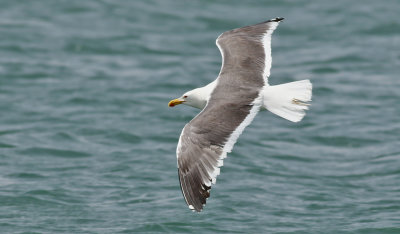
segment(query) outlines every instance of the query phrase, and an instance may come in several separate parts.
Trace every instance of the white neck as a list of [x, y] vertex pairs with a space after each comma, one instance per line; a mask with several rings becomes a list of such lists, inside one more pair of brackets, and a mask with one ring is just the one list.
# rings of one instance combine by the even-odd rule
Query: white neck
[[215, 81], [214, 81], [203, 87], [195, 89], [191, 91], [190, 92], [191, 100], [183, 104], [185, 104], [199, 109], [203, 109], [206, 105], [211, 95], [211, 94], [215, 87], [217, 83], [216, 79]]

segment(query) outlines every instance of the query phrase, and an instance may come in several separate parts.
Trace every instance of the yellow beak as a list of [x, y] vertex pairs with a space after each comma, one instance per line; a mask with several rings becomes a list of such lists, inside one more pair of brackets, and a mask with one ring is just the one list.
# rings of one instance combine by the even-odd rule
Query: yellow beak
[[175, 107], [173, 106], [181, 104], [186, 101], [183, 100], [181, 99], [173, 99], [175, 100], [171, 100], [168, 104], [169, 107]]

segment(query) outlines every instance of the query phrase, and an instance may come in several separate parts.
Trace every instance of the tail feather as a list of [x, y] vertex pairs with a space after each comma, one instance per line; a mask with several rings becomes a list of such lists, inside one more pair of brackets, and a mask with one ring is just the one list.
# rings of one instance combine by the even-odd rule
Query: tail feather
[[299, 122], [305, 116], [305, 112], [310, 104], [306, 103], [311, 101], [312, 93], [312, 83], [308, 80], [302, 80], [300, 81], [292, 82], [284, 84], [272, 86], [268, 86], [264, 88], [263, 93], [263, 107], [273, 113], [281, 117], [293, 122]]

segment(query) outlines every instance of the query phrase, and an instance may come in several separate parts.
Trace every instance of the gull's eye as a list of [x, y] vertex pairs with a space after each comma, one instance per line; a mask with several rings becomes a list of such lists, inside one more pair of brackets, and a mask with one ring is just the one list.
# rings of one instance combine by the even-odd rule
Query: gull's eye
[[184, 96], [183, 97], [183, 98], [187, 98], [189, 96], [186, 95]]

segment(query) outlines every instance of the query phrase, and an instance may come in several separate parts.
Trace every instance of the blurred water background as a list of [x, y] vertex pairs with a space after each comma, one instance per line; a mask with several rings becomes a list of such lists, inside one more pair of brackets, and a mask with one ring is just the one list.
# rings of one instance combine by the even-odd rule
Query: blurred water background
[[[400, 233], [400, 23], [399, 19], [400, 5], [397, 0], [375, 1], [305, 1], [227, 1], [196, 0], [190, 1], [156, 0], [138, 1], [84, 0], [41, 0], [37, 1], [1, 0], [0, 6], [0, 233], [223, 233]], [[185, 106], [168, 108], [166, 104], [186, 91], [211, 82], [219, 72], [221, 60], [215, 41], [218, 35], [227, 30], [263, 21], [275, 17], [286, 17], [273, 35], [273, 61], [270, 83], [275, 84], [310, 78], [314, 86], [312, 107], [302, 122], [294, 124], [266, 112], [260, 113], [240, 138], [233, 151], [226, 160], [204, 211], [199, 214], [190, 212], [182, 198], [177, 175], [175, 149], [181, 129], [199, 111]]]

